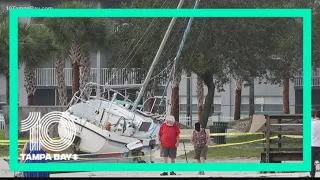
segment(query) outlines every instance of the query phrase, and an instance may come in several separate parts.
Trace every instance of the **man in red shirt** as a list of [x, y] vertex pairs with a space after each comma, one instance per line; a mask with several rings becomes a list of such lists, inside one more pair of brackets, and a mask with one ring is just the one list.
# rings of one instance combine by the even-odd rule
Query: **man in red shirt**
[[[165, 119], [167, 120], [160, 126], [159, 135], [159, 139], [161, 147], [161, 157], [163, 157], [165, 163], [168, 163], [168, 157], [170, 157], [171, 161], [171, 163], [175, 163], [175, 159], [177, 155], [177, 147], [179, 146], [180, 134], [180, 130], [178, 126], [175, 122], [175, 118], [173, 116], [169, 116]], [[168, 175], [168, 173], [166, 171], [159, 175]], [[177, 175], [173, 172], [174, 171], [170, 172], [170, 175]]]

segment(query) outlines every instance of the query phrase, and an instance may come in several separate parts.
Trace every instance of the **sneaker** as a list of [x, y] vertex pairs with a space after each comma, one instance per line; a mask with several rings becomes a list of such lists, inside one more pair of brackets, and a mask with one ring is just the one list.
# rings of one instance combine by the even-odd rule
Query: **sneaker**
[[204, 171], [201, 171], [197, 174], [200, 175], [205, 175]]
[[172, 171], [171, 170], [170, 175], [176, 175], [176, 173]]
[[159, 175], [161, 176], [167, 176], [169, 174], [166, 172], [164, 172]]

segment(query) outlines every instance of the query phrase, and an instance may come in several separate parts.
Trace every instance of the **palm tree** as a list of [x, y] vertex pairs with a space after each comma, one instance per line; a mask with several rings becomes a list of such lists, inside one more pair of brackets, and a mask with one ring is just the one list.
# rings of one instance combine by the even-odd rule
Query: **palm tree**
[[51, 34], [45, 26], [41, 24], [23, 24], [24, 28], [26, 32], [20, 35], [19, 36], [21, 47], [19, 47], [19, 59], [20, 63], [25, 65], [24, 71], [25, 79], [25, 86], [27, 94], [28, 101], [27, 105], [33, 105], [34, 94], [36, 89], [35, 88], [35, 68], [47, 61], [49, 56], [51, 56], [55, 49], [53, 45], [52, 38]]
[[0, 55], [1, 53], [0, 60], [0, 75], [4, 75], [6, 80], [6, 105], [9, 105], [9, 65], [8, 67], [9, 59], [9, 31], [8, 12], [3, 8], [1, 8], [0, 17]]
[[9, 42], [8, 33], [9, 33], [8, 30], [9, 29], [6, 22], [0, 22], [0, 55], [1, 53], [0, 60], [0, 74], [5, 76], [6, 82], [6, 104], [9, 105], [9, 73], [8, 62], [9, 57], [8, 53], [9, 45], [8, 40]]
[[[68, 46], [69, 55], [72, 61], [72, 92], [73, 96], [79, 89], [81, 84], [82, 88], [89, 80], [91, 67], [90, 60], [90, 53], [95, 51], [99, 49], [104, 46], [107, 41], [105, 40], [109, 37], [111, 28], [109, 21], [103, 18], [99, 19], [100, 18], [48, 18], [44, 20], [44, 24], [52, 31], [56, 39], [58, 44], [63, 44]], [[67, 1], [57, 6], [60, 8], [96, 8], [98, 4], [76, 0], [71, 1]], [[80, 71], [80, 66], [81, 68], [81, 74]]]
[[41, 22], [47, 27], [51, 34], [53, 39], [53, 43], [55, 48], [55, 57], [56, 73], [56, 77], [57, 87], [59, 99], [59, 105], [62, 106], [66, 106], [67, 104], [67, 88], [65, 83], [64, 68], [64, 60], [69, 54], [70, 45], [67, 39], [67, 38], [62, 32], [60, 28], [61, 24], [57, 24], [62, 22], [57, 21], [57, 19], [50, 19], [46, 19]]
[[[18, 44], [19, 48], [19, 63], [25, 63], [30, 67], [31, 64], [36, 64], [35, 62], [39, 59], [38, 55], [40, 54], [42, 49], [48, 47], [38, 42], [43, 42], [46, 38], [43, 39], [39, 38], [34, 38], [43, 35], [43, 33], [39, 32], [36, 27], [32, 27], [27, 23], [20, 20], [18, 25], [19, 31], [19, 36], [18, 40], [19, 40]], [[10, 94], [9, 87], [9, 26], [8, 11], [1, 8], [0, 19], [0, 55], [1, 53], [0, 60], [0, 75], [4, 75], [6, 80], [6, 104], [9, 105], [9, 92]], [[31, 88], [27, 89], [30, 91], [35, 91], [32, 88], [34, 85], [32, 81], [33, 75], [32, 77], [32, 65], [30, 69], [25, 70], [25, 74], [31, 74], [31, 79], [27, 75], [25, 79], [30, 79], [30, 83], [26, 85]], [[8, 117], [5, 117], [6, 129], [5, 134], [5, 138], [8, 139], [9, 137], [9, 126], [10, 122]], [[39, 43], [38, 47], [35, 45]]]

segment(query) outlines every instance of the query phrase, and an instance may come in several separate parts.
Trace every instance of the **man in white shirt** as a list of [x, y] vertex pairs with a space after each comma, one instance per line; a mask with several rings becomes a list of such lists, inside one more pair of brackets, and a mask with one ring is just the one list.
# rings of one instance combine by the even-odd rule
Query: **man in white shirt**
[[312, 132], [312, 151], [311, 168], [312, 166], [311, 171], [310, 173], [311, 177], [315, 177], [316, 171], [316, 167], [315, 162], [316, 160], [320, 160], [320, 111], [318, 111], [317, 110], [316, 115], [315, 119], [312, 122], [311, 130]]

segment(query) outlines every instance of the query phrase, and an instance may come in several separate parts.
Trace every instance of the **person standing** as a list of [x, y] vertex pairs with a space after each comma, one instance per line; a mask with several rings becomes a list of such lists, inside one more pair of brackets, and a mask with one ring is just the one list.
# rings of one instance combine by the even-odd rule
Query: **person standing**
[[[22, 149], [22, 154], [24, 154], [24, 158], [21, 158], [21, 163], [47, 163], [46, 159], [46, 155], [48, 150], [43, 147], [39, 141], [37, 137], [39, 137], [38, 131], [38, 127], [33, 129], [35, 130], [33, 131], [31, 131], [32, 137], [30, 141], [25, 144], [23, 150]], [[45, 171], [42, 171], [38, 172], [23, 172], [23, 177], [31, 178], [46, 177], [50, 177], [50, 172]], [[33, 159], [27, 158], [27, 156], [32, 157], [36, 157], [39, 155], [44, 155], [43, 158], [37, 159]]]
[[320, 111], [317, 111], [316, 113], [316, 117], [314, 120], [313, 118], [311, 130], [312, 134], [312, 148], [311, 153], [312, 157], [311, 162], [311, 170], [310, 175], [311, 177], [315, 177], [316, 171], [316, 166], [315, 161], [319, 161], [320, 159]]
[[313, 121], [316, 117], [316, 113], [317, 111], [314, 105], [312, 107], [312, 119]]
[[[208, 147], [211, 141], [210, 136], [210, 134], [206, 132], [205, 128], [201, 128], [201, 124], [198, 122], [196, 123], [195, 124], [195, 128], [191, 136], [190, 141], [191, 143], [194, 147], [194, 159], [196, 159], [198, 163], [205, 163], [206, 158], [207, 160]], [[204, 171], [200, 171], [199, 174], [199, 175], [203, 175], [205, 174]]]
[[[177, 154], [177, 149], [179, 145], [180, 137], [180, 130], [175, 120], [174, 116], [169, 115], [166, 119], [164, 123], [160, 126], [159, 134], [159, 139], [161, 148], [161, 152], [160, 154], [163, 159], [165, 163], [168, 163], [168, 158], [170, 158], [171, 162], [171, 163], [175, 163], [175, 161]], [[164, 172], [159, 175], [163, 176], [168, 175], [168, 172]], [[170, 175], [176, 175], [176, 174], [173, 170], [172, 172], [171, 170]]]

